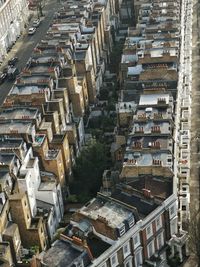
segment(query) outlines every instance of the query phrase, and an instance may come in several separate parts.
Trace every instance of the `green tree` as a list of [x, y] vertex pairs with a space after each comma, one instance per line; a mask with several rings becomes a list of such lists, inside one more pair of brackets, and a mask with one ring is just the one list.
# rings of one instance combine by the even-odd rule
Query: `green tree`
[[95, 142], [84, 148], [81, 153], [79, 157], [77, 158], [75, 166], [73, 171], [74, 175], [74, 180], [71, 184], [70, 189], [72, 194], [77, 194], [79, 201], [84, 202], [95, 196], [97, 192], [100, 188], [102, 180], [102, 174], [104, 170], [107, 166], [107, 153], [105, 145], [97, 142]]

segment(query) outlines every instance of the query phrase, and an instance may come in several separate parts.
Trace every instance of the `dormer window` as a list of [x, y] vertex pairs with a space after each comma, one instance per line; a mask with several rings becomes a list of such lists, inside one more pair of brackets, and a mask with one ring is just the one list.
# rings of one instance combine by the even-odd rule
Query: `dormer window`
[[125, 225], [123, 224], [119, 229], [119, 235], [122, 236], [125, 232]]
[[128, 218], [128, 223], [130, 228], [134, 225], [135, 221], [134, 222], [134, 217], [132, 216]]

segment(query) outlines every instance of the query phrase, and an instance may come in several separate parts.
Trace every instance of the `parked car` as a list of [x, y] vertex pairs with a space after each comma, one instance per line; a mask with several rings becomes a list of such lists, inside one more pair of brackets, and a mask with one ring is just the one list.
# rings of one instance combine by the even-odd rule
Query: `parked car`
[[13, 65], [14, 66], [18, 60], [18, 57], [14, 57], [8, 61], [8, 65]]
[[19, 69], [15, 67], [12, 67], [8, 69], [8, 79], [11, 80], [15, 80], [16, 77], [19, 73]]
[[28, 35], [32, 35], [36, 32], [36, 28], [35, 27], [31, 27], [30, 29], [29, 27], [28, 34]]
[[33, 22], [33, 27], [36, 28], [40, 25], [41, 21], [40, 19], [35, 19]]
[[0, 72], [0, 84], [2, 84], [5, 80], [7, 76], [7, 73]]

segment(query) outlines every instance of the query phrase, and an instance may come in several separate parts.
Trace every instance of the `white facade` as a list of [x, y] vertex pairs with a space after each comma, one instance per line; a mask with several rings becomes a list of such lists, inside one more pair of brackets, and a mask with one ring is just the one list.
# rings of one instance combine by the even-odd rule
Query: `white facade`
[[8, 47], [9, 49], [24, 29], [24, 27], [27, 22], [29, 14], [28, 5], [28, 1], [24, 0], [8, 0], [4, 3], [0, 4], [0, 61], [3, 61], [7, 53]]
[[20, 169], [20, 175], [18, 178], [18, 186], [20, 191], [27, 192], [32, 217], [35, 217], [37, 214], [37, 200], [43, 201], [44, 203], [52, 205], [52, 207], [49, 213], [47, 221], [48, 232], [51, 238], [52, 238], [58, 226], [58, 225], [62, 218], [64, 213], [64, 208], [60, 184], [53, 180], [42, 182], [39, 167], [39, 162], [38, 158], [33, 156], [32, 148], [29, 148], [23, 160], [23, 163]]

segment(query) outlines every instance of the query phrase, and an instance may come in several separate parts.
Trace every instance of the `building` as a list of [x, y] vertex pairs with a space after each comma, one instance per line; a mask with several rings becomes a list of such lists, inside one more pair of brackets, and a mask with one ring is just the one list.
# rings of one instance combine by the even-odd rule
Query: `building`
[[25, 0], [15, 1], [17, 0], [8, 0], [6, 1], [1, 1], [0, 4], [0, 61], [2, 62], [10, 49], [17, 39], [21, 34], [25, 28], [26, 25], [28, 21], [29, 13], [28, 6], [28, 2]]

